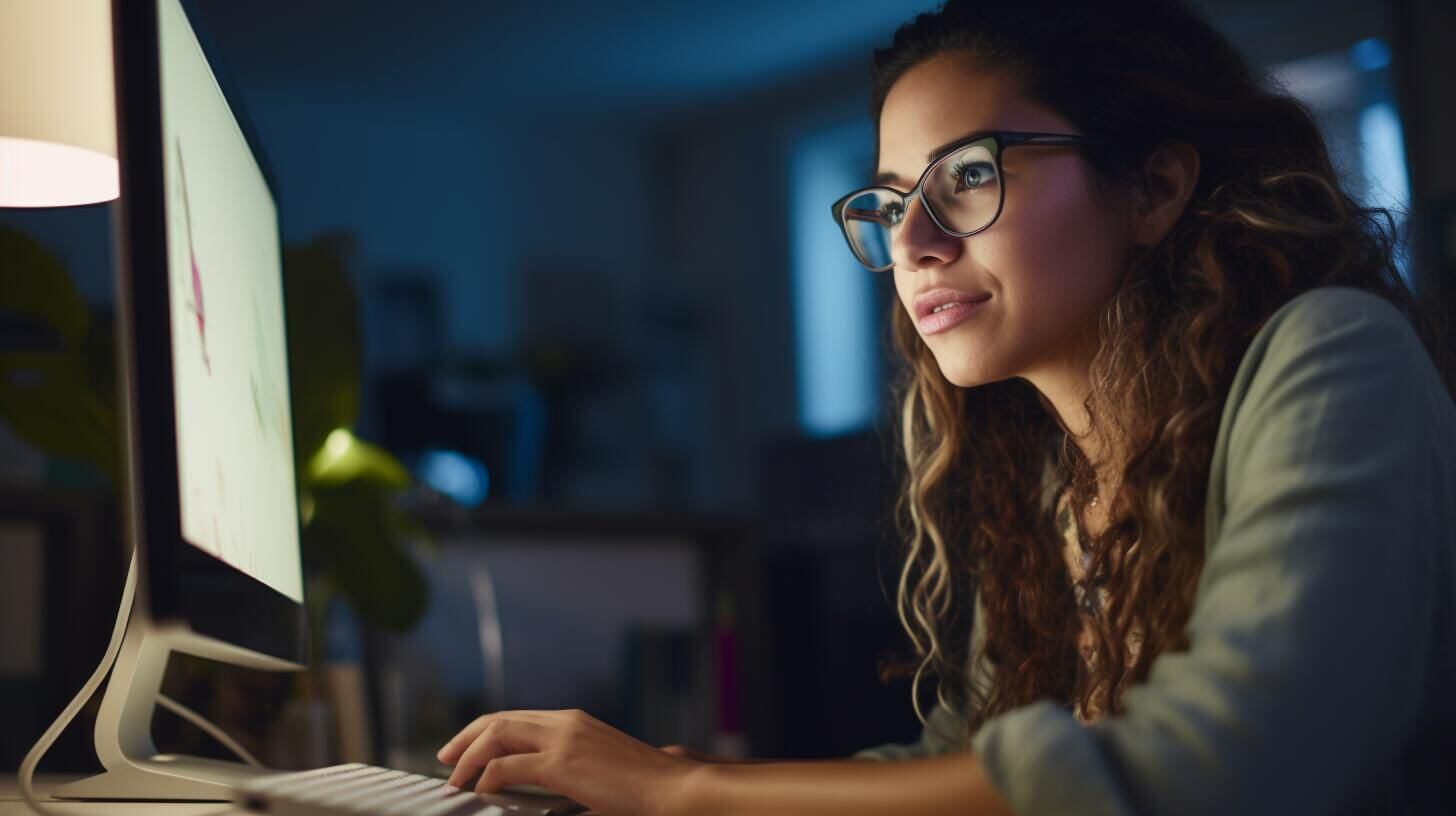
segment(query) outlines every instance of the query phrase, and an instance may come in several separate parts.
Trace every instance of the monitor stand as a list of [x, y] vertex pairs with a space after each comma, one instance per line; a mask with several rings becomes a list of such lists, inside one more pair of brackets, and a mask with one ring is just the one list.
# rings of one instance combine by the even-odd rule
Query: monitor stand
[[233, 785], [279, 771], [199, 757], [158, 753], [151, 735], [151, 724], [169, 655], [175, 651], [266, 670], [297, 670], [296, 665], [196, 635], [184, 626], [160, 628], [145, 612], [143, 603], [135, 603], [96, 721], [94, 736], [96, 750], [105, 772], [53, 789], [52, 796], [67, 799], [231, 801]]

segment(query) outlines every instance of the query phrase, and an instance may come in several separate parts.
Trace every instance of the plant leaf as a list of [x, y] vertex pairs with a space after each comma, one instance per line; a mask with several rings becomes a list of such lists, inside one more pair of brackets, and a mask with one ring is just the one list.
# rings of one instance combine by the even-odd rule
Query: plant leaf
[[400, 490], [406, 489], [412, 484], [408, 472], [394, 456], [382, 448], [359, 439], [344, 429], [337, 429], [327, 439], [324, 445], [308, 463], [304, 471], [308, 485], [335, 486], [360, 481]]
[[361, 481], [336, 486], [315, 488], [312, 492], [315, 503], [314, 517], [303, 533], [316, 558], [340, 592], [365, 620], [391, 629], [407, 630], [416, 624], [427, 608], [427, 588], [422, 572], [411, 556], [400, 545], [398, 514], [392, 503], [389, 488]]
[[288, 248], [284, 253], [286, 317], [295, 447], [300, 469], [320, 448], [334, 429], [354, 427], [358, 418], [361, 392], [361, 340], [357, 298], [345, 264], [347, 245], [341, 238], [324, 238], [304, 246]]
[[94, 465], [116, 485], [120, 474], [116, 407], [105, 403], [94, 394], [87, 381], [88, 370], [79, 352], [20, 351], [0, 353], [0, 414], [21, 438], [54, 456], [78, 459]]
[[89, 307], [79, 293], [61, 260], [34, 238], [14, 228], [0, 225], [0, 308], [21, 317], [36, 320], [57, 332], [65, 346], [73, 348], [79, 345], [87, 333], [90, 323]]

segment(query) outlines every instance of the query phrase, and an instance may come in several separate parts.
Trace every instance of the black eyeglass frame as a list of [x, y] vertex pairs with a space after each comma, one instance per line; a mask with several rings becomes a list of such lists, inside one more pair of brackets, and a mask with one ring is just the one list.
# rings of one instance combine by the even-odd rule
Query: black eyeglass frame
[[[1022, 145], [1052, 145], [1056, 146], [1098, 144], [1104, 144], [1105, 140], [1077, 134], [1060, 134], [1007, 131], [986, 131], [972, 134], [942, 149], [941, 155], [927, 165], [914, 187], [907, 193], [880, 184], [854, 190], [831, 204], [832, 213], [856, 259], [867, 269], [873, 272], [883, 272], [893, 268], [893, 262], [882, 267], [871, 266], [861, 255], [849, 233], [845, 210], [849, 201], [861, 195], [876, 191], [886, 191], [900, 198], [903, 212], [907, 212], [911, 202], [922, 195], [924, 182], [939, 165], [962, 150], [977, 143], [986, 142], [994, 164], [998, 183], [998, 200], [995, 213], [986, 224], [972, 231], [960, 232], [949, 229], [941, 220], [928, 199], [923, 201], [924, 207], [934, 224], [945, 234], [957, 238], [969, 237], [987, 229], [998, 220], [1004, 205], [1006, 190], [1001, 167], [1001, 154], [1006, 148]], [[879, 220], [866, 217], [860, 220]]]

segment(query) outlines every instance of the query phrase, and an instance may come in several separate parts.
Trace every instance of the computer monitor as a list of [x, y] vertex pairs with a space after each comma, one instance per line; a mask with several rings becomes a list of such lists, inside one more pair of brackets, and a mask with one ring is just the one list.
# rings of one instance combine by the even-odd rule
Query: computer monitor
[[259, 772], [239, 763], [157, 754], [149, 729], [168, 655], [177, 651], [262, 669], [295, 670], [305, 665], [307, 644], [286, 349], [279, 218], [271, 175], [234, 94], [227, 91], [191, 3], [181, 0], [115, 0], [113, 7], [121, 193], [117, 209], [117, 302], [126, 432], [128, 535], [136, 548], [137, 590], [126, 633], [96, 724], [96, 747], [107, 772], [59, 789], [56, 795], [75, 798], [227, 800], [232, 785]]

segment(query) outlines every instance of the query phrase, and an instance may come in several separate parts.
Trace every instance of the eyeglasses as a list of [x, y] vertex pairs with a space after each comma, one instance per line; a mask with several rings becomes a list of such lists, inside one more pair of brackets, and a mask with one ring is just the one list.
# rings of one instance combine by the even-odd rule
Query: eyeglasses
[[1022, 145], [1078, 145], [1103, 143], [1099, 139], [1077, 135], [999, 131], [973, 134], [943, 149], [943, 155], [930, 162], [909, 194], [885, 186], [872, 186], [852, 192], [832, 204], [832, 212], [857, 260], [870, 271], [881, 272], [894, 268], [890, 253], [891, 241], [911, 202], [923, 194], [923, 205], [938, 228], [951, 237], [965, 238], [989, 228], [1001, 214], [1005, 193], [999, 156], [1006, 148]]

